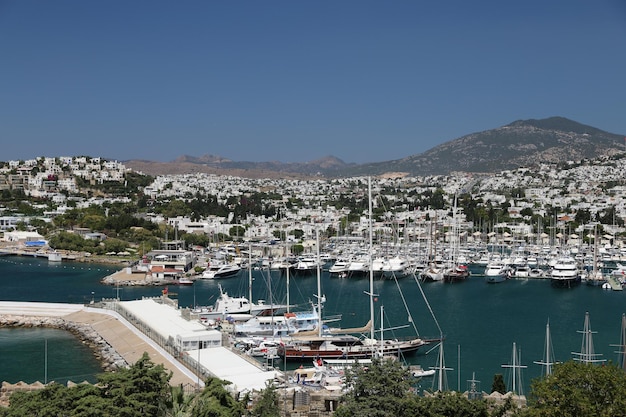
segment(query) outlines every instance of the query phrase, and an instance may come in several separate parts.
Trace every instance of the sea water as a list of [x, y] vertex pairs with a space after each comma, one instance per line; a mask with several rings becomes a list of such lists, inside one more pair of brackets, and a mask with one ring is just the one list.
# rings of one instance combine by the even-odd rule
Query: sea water
[[[482, 277], [474, 275], [459, 283], [419, 283], [411, 277], [394, 280], [375, 280], [373, 284], [376, 337], [380, 337], [380, 318], [383, 317], [383, 338], [392, 338], [415, 335], [416, 329], [421, 337], [435, 338], [444, 335], [445, 365], [452, 370], [446, 372], [449, 389], [465, 391], [474, 373], [482, 390], [490, 391], [494, 374], [503, 374], [509, 385], [510, 369], [501, 367], [511, 363], [513, 343], [517, 346], [522, 371], [523, 389], [526, 394], [532, 379], [541, 375], [541, 366], [533, 363], [544, 359], [546, 325], [549, 321], [556, 361], [572, 360], [572, 352], [581, 351], [585, 313], [590, 315], [595, 351], [608, 360], [617, 360], [616, 349], [611, 344], [619, 344], [621, 317], [626, 310], [626, 294], [582, 285], [569, 289], [552, 287], [548, 279], [509, 280], [498, 284], [487, 284]], [[324, 296], [323, 313], [325, 317], [341, 315], [341, 321], [327, 323], [332, 327], [355, 327], [365, 325], [370, 318], [369, 279], [333, 278], [326, 272], [321, 273], [319, 293], [316, 275], [291, 277], [275, 272], [256, 270], [242, 272], [234, 278], [215, 280], [199, 280], [189, 287], [168, 286], [168, 294], [177, 298], [181, 307], [212, 304], [219, 295], [219, 286], [233, 296], [248, 295], [251, 282], [253, 301], [285, 303], [289, 292], [289, 302], [296, 309], [310, 309], [312, 304], [317, 304], [318, 295]], [[60, 264], [49, 264], [44, 258], [0, 257], [0, 286], [3, 300], [87, 303], [92, 299], [119, 297], [122, 301], [160, 295], [164, 287], [114, 287], [101, 284], [101, 279], [122, 267], [64, 262]], [[439, 350], [435, 343], [422, 348], [416, 355], [405, 358], [409, 364], [416, 363], [428, 368], [436, 365]], [[19, 368], [8, 380], [28, 380]], [[430, 388], [430, 381], [425, 379], [421, 387]], [[76, 351], [75, 356], [91, 354]], [[0, 350], [5, 342], [0, 338]], [[41, 364], [36, 367], [40, 375]]]
[[100, 364], [89, 347], [83, 344], [69, 332], [60, 329], [44, 328], [0, 328], [0, 381], [15, 383], [22, 381], [29, 383], [37, 381], [47, 383], [52, 381], [62, 384], [72, 381], [77, 383], [85, 381], [95, 383], [97, 374], [102, 372]]

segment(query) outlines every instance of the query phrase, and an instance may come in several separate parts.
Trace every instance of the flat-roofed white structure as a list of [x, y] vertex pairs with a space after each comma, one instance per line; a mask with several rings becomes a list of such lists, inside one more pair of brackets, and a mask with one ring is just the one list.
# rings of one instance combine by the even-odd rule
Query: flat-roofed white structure
[[275, 380], [278, 377], [283, 376], [282, 372], [275, 370], [269, 370], [265, 371], [249, 361], [224, 347], [212, 349], [194, 350], [186, 352], [191, 358], [198, 362], [203, 369], [208, 373], [214, 376], [233, 383], [224, 387], [234, 393], [240, 393], [248, 391], [258, 391], [266, 388], [266, 382]]
[[160, 339], [163, 344], [168, 344], [181, 351], [188, 350], [221, 347], [222, 335], [220, 331], [207, 329], [197, 321], [189, 321], [182, 317], [181, 311], [166, 303], [156, 302], [159, 300], [150, 298], [140, 300], [119, 302], [119, 307], [125, 311], [128, 319], [154, 339]]
[[130, 320], [145, 333], [153, 339], [175, 347], [181, 354], [179, 359], [202, 371], [203, 376], [211, 375], [233, 383], [225, 387], [231, 392], [238, 393], [266, 389], [266, 381], [272, 381], [281, 376], [281, 372], [277, 370], [263, 370], [254, 360], [243, 357], [225, 347], [221, 347], [222, 333], [216, 330], [207, 330], [203, 325], [196, 321], [189, 321], [182, 317], [180, 310], [168, 303], [167, 298], [156, 297], [140, 300], [119, 302], [119, 307], [124, 310], [126, 318]]

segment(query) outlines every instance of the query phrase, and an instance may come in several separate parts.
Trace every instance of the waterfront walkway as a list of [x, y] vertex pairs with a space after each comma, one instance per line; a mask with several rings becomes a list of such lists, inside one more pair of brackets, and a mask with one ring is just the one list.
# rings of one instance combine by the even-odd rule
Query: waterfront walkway
[[163, 365], [167, 371], [172, 371], [171, 385], [176, 386], [182, 384], [203, 385], [203, 381], [199, 380], [193, 373], [153, 341], [139, 331], [116, 312], [87, 307], [79, 304], [18, 302], [4, 302], [0, 303], [0, 315], [50, 317], [61, 318], [74, 323], [89, 325], [104, 339], [110, 344], [112, 348], [130, 364], [134, 363], [142, 357], [143, 353], [147, 352], [152, 362]]

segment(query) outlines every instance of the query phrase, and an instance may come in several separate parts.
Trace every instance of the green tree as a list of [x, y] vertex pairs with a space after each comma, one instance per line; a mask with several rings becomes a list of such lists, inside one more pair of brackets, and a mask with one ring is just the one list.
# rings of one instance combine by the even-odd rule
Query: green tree
[[335, 413], [335, 417], [348, 417], [357, 416], [361, 417], [374, 416], [398, 416], [405, 415], [405, 411], [410, 400], [410, 394], [409, 372], [397, 361], [375, 358], [367, 368], [359, 364], [346, 371], [346, 385], [349, 389], [342, 403]]
[[575, 222], [578, 224], [586, 224], [590, 222], [592, 217], [591, 213], [589, 209], [581, 209], [576, 212], [575, 218]]
[[104, 251], [107, 252], [121, 252], [125, 251], [127, 246], [127, 242], [124, 241], [119, 239], [112, 238], [108, 238], [103, 241], [104, 247]]
[[494, 377], [491, 392], [499, 392], [500, 394], [504, 394], [507, 392], [506, 387], [503, 376], [502, 374], [495, 374]]
[[525, 207], [520, 211], [520, 215], [524, 216], [525, 217], [532, 217], [534, 213], [531, 207]]
[[280, 409], [278, 403], [278, 397], [277, 393], [276, 388], [272, 383], [268, 383], [265, 389], [261, 391], [260, 395], [255, 404], [250, 415], [254, 417], [280, 417]]
[[148, 356], [145, 352], [141, 359], [127, 369], [122, 369], [116, 372], [106, 373], [99, 376], [97, 385], [86, 384], [69, 387], [57, 384], [52, 384], [41, 390], [29, 392], [17, 392], [11, 396], [10, 407], [2, 415], [8, 417], [37, 416], [112, 416], [134, 417], [149, 416], [165, 416], [167, 411], [171, 404], [169, 381], [171, 374], [166, 373], [162, 365], [156, 365], [151, 362]]
[[164, 216], [169, 217], [167, 218], [172, 218], [180, 216], [185, 216], [191, 213], [191, 211], [184, 201], [178, 200], [172, 200], [165, 208], [163, 212]]
[[615, 417], [626, 416], [626, 372], [611, 363], [601, 366], [569, 361], [564, 363], [555, 365], [553, 373], [545, 378], [537, 379], [532, 382], [529, 397], [529, 407], [522, 415], [526, 416], [559, 417], [591, 416], [602, 417]]
[[230, 383], [217, 378], [212, 377], [205, 381], [205, 389], [196, 398], [190, 414], [191, 417], [239, 417], [244, 415], [245, 409], [244, 405], [236, 400], [224, 387]]
[[50, 233], [51, 223], [49, 223], [41, 219], [37, 218], [34, 218], [30, 220], [30, 226], [35, 228], [36, 231], [40, 234], [47, 237]]
[[229, 235], [233, 238], [239, 238], [239, 239], [243, 238], [245, 233], [245, 228], [242, 226], [236, 225], [229, 228]]
[[59, 232], [50, 237], [49, 242], [49, 247], [56, 249], [61, 249], [73, 251], [81, 251], [94, 252], [97, 242], [93, 240], [87, 240], [78, 234], [66, 232]]
[[303, 253], [304, 251], [304, 246], [300, 244], [295, 244], [291, 246], [290, 250], [293, 255], [299, 255]]
[[87, 228], [91, 230], [99, 231], [103, 230], [106, 222], [105, 216], [94, 214], [86, 214], [81, 221], [81, 226]]
[[154, 364], [149, 358], [148, 354], [144, 353], [142, 357], [134, 365], [127, 369], [113, 373], [102, 374], [98, 379], [103, 391], [103, 397], [110, 401], [109, 411], [108, 415], [149, 416], [160, 416], [164, 415], [171, 400], [169, 382], [172, 374], [166, 372], [163, 366]]
[[432, 396], [427, 396], [423, 397], [415, 396], [413, 402], [409, 405], [410, 409], [407, 409], [402, 415], [407, 417], [411, 416], [446, 417], [460, 416], [467, 417], [497, 417], [506, 415], [511, 416], [507, 412], [513, 410], [514, 406], [512, 402], [508, 401], [498, 407], [484, 400], [470, 400], [461, 394], [453, 392], [439, 392]]

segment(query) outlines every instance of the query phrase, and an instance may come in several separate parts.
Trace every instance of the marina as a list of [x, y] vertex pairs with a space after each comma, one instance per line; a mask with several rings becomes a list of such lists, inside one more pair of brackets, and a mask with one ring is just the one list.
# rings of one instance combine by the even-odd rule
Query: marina
[[[410, 275], [398, 281], [386, 279], [375, 280], [376, 306], [384, 305], [386, 328], [393, 323], [407, 322], [406, 310], [396, 288], [400, 286], [421, 336], [425, 338], [440, 335], [421, 294], [423, 290], [442, 329], [447, 361], [449, 388], [465, 388], [465, 381], [473, 376], [489, 387], [495, 373], [504, 373], [500, 366], [510, 359], [510, 347], [515, 341], [521, 353], [519, 361], [528, 367], [520, 378], [527, 388], [532, 378], [541, 375], [541, 367], [531, 363], [543, 357], [545, 322], [550, 321], [556, 361], [570, 360], [571, 352], [579, 350], [581, 342], [579, 332], [587, 312], [593, 325], [595, 350], [611, 360], [615, 349], [609, 345], [619, 343], [621, 316], [625, 309], [623, 292], [603, 290], [596, 286], [580, 285], [573, 288], [553, 287], [548, 279], [512, 279], [497, 285], [486, 285], [478, 267], [470, 267], [472, 274], [462, 282], [453, 283], [437, 282], [422, 283]], [[7, 256], [0, 258], [0, 276], [4, 300], [74, 303], [88, 303], [93, 299], [118, 297], [123, 300], [132, 300], [161, 295], [163, 287], [113, 287], [100, 283], [103, 277], [116, 271], [110, 266], [68, 262], [50, 264], [46, 259]], [[333, 277], [325, 270], [321, 276], [321, 292], [326, 295], [322, 316], [341, 315], [341, 327], [362, 327], [369, 317], [368, 297], [363, 293], [370, 290], [368, 279], [345, 279]], [[196, 280], [193, 286], [169, 287], [169, 292], [182, 308], [209, 304], [219, 296], [220, 288], [235, 296], [248, 294], [248, 276], [241, 276], [225, 280]], [[267, 282], [271, 279], [275, 302], [286, 299], [285, 276], [278, 271], [253, 270], [253, 288], [256, 299], [268, 300]], [[290, 304], [307, 306], [318, 291], [314, 275], [290, 279]], [[436, 349], [429, 353], [431, 345], [406, 358], [408, 363], [429, 369], [437, 364]], [[386, 334], [386, 338], [405, 337], [408, 329], [397, 329]], [[273, 366], [286, 369], [289, 365], [273, 359]], [[429, 381], [425, 378], [422, 383], [426, 389]]]

